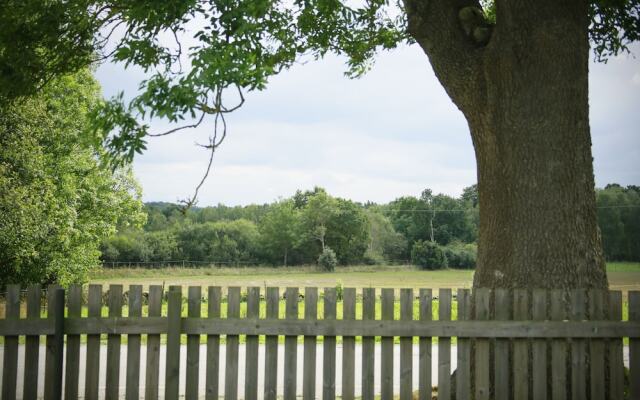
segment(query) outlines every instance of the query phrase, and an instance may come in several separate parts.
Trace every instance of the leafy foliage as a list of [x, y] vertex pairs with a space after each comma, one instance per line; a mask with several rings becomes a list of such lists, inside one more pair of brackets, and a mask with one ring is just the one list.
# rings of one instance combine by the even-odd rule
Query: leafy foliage
[[102, 239], [114, 233], [117, 226], [139, 225], [144, 222], [139, 188], [128, 170], [113, 171], [101, 164], [102, 151], [83, 140], [88, 121], [88, 114], [99, 98], [99, 88], [88, 71], [55, 80], [39, 95], [0, 109], [0, 226], [0, 287], [9, 282], [24, 283], [81, 282], [89, 269], [98, 265], [100, 253], [98, 247]]
[[413, 264], [425, 269], [433, 270], [438, 269], [442, 269], [447, 267], [447, 259], [441, 247], [435, 242], [418, 240], [413, 244], [411, 252], [411, 260]]
[[[288, 68], [298, 60], [317, 59], [329, 53], [346, 55], [349, 76], [358, 77], [370, 68], [377, 50], [395, 48], [399, 43], [412, 41], [406, 33], [406, 17], [401, 7], [387, 0], [376, 0], [358, 3], [335, 0], [285, 1], [250, 0], [210, 1], [184, 0], [161, 2], [146, 0], [77, 0], [25, 1], [9, 0], [0, 5], [0, 103], [34, 92], [51, 78], [86, 66], [96, 59], [106, 59], [142, 68], [149, 75], [140, 85], [138, 94], [126, 102], [121, 94], [101, 104], [95, 111], [93, 127], [109, 146], [112, 161], [117, 165], [130, 161], [135, 154], [145, 149], [145, 137], [149, 135], [149, 126], [143, 119], [162, 118], [174, 123], [206, 114], [221, 115], [234, 109], [227, 104], [235, 91], [263, 90], [269, 78]], [[596, 56], [601, 60], [627, 50], [627, 44], [638, 40], [640, 33], [640, 0], [592, 0], [590, 4], [591, 38]], [[487, 17], [497, 23], [495, 1], [481, 1]]]
[[338, 262], [335, 252], [330, 248], [326, 247], [322, 252], [318, 258], [318, 265], [324, 270], [328, 272], [334, 271], [335, 268]]

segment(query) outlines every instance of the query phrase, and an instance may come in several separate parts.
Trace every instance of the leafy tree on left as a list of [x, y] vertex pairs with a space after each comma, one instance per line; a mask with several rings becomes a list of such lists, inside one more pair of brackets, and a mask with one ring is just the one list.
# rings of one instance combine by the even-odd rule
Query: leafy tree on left
[[100, 99], [100, 88], [89, 71], [85, 70], [72, 75], [56, 79], [36, 96], [28, 97], [0, 108], [0, 288], [9, 283], [60, 283], [64, 285], [85, 280], [87, 271], [99, 264], [99, 245], [103, 238], [115, 232], [117, 226], [141, 225], [145, 218], [140, 200], [140, 189], [129, 170], [111, 170], [103, 160], [104, 152], [87, 134], [88, 115]]

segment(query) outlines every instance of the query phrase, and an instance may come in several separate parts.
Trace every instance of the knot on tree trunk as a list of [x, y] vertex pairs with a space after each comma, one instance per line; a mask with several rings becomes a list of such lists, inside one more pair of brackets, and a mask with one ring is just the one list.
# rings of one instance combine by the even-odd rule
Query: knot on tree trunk
[[473, 6], [470, 6], [460, 9], [458, 16], [461, 26], [467, 37], [468, 37], [475, 43], [483, 46], [488, 43], [492, 32], [492, 25], [487, 20], [483, 12], [480, 8]]

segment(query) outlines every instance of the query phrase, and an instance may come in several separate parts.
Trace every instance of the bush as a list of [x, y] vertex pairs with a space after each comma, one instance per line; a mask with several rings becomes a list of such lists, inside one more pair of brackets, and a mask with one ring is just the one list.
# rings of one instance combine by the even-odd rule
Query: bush
[[411, 253], [411, 259], [413, 264], [425, 269], [433, 270], [438, 269], [442, 269], [447, 267], [447, 260], [441, 247], [436, 243], [428, 241], [423, 241], [419, 240], [414, 243]]
[[318, 258], [318, 264], [326, 271], [333, 271], [337, 264], [337, 259], [336, 255], [334, 251], [327, 246]]
[[454, 242], [443, 248], [444, 253], [447, 260], [448, 267], [460, 269], [474, 269], [476, 265], [477, 251], [477, 246], [474, 244], [465, 244], [458, 242]]

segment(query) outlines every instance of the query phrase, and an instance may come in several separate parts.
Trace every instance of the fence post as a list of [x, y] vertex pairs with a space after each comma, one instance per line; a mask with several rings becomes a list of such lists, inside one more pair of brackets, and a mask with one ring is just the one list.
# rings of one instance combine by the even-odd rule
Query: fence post
[[53, 319], [54, 331], [53, 335], [48, 337], [46, 346], [47, 358], [45, 368], [45, 400], [60, 400], [62, 396], [63, 361], [64, 335], [64, 289], [58, 287], [49, 289], [54, 291], [48, 298], [52, 301], [47, 308], [48, 318]]

